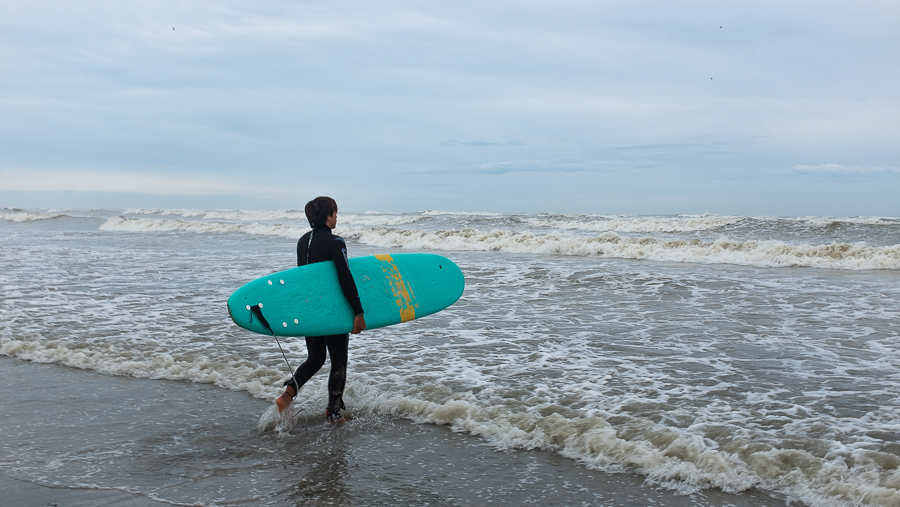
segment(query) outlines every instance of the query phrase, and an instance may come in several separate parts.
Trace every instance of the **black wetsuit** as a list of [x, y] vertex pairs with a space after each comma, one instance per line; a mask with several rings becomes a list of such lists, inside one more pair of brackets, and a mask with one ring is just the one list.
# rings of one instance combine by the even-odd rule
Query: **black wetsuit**
[[[345, 385], [348, 356], [349, 334], [321, 336], [309, 336], [305, 338], [308, 351], [308, 358], [296, 371], [292, 379], [285, 381], [284, 386], [293, 385], [297, 391], [325, 364], [326, 350], [331, 359], [331, 369], [328, 383], [329, 399], [328, 408], [331, 413], [337, 414], [344, 406], [342, 397]], [[320, 262], [332, 261], [335, 265], [339, 282], [343, 292], [355, 315], [363, 314], [363, 311], [357, 288], [350, 272], [345, 243], [341, 237], [333, 235], [327, 226], [321, 225], [300, 238], [297, 247], [298, 266]]]

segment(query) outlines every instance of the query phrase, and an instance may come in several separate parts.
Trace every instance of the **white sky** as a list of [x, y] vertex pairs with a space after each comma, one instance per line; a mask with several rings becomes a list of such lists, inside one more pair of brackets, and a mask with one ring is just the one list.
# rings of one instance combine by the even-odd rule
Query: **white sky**
[[413, 211], [427, 209], [516, 212], [769, 214], [773, 215], [900, 215], [900, 2], [556, 1], [552, 2], [272, 1], [26, 1], [3, 1], [0, 22], [0, 206], [149, 206], [299, 208], [317, 194], [333, 195], [345, 210]]

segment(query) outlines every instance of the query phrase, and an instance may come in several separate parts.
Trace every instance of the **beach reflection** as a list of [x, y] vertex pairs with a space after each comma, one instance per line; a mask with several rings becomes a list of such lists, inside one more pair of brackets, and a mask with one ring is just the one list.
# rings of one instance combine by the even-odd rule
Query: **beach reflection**
[[319, 447], [315, 453], [304, 452], [293, 456], [291, 466], [296, 472], [288, 471], [287, 481], [296, 481], [288, 495], [289, 499], [297, 505], [328, 505], [347, 504], [351, 498], [351, 491], [346, 482], [349, 478], [350, 470], [348, 463], [348, 444], [344, 435], [339, 435], [343, 428], [338, 427], [326, 432], [325, 438], [317, 438], [318, 442], [309, 444]]

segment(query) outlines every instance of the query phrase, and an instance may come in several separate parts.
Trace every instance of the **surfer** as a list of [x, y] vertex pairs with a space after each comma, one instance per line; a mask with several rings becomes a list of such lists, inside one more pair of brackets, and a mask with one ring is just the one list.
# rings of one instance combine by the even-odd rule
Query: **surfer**
[[[362, 306], [355, 283], [350, 272], [346, 244], [342, 238], [334, 235], [332, 231], [336, 225], [338, 208], [335, 200], [329, 197], [318, 197], [306, 204], [305, 213], [312, 230], [301, 237], [297, 246], [297, 260], [298, 266], [320, 262], [332, 261], [335, 265], [339, 282], [343, 292], [355, 315], [351, 334], [358, 334], [365, 329], [366, 325]], [[301, 388], [324, 364], [327, 352], [331, 360], [331, 369], [328, 382], [329, 401], [326, 410], [326, 418], [333, 423], [341, 423], [345, 421], [340, 415], [340, 411], [345, 408], [342, 398], [345, 385], [348, 357], [349, 335], [345, 334], [321, 336], [305, 336], [308, 353], [308, 359], [299, 366], [292, 378], [285, 382], [286, 390], [276, 401], [279, 412], [285, 411]]]

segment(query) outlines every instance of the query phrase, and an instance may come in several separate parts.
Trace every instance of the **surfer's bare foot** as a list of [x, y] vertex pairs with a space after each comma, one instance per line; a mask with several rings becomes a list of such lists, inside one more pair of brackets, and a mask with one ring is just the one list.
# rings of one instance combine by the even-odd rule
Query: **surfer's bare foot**
[[291, 386], [288, 386], [285, 391], [276, 401], [276, 406], [278, 407], [279, 413], [283, 412], [291, 403], [296, 393], [295, 389]]
[[341, 416], [339, 412], [333, 413], [330, 409], [326, 409], [326, 419], [329, 423], [334, 424], [341, 424], [347, 421]]

